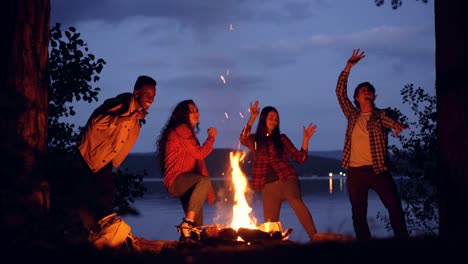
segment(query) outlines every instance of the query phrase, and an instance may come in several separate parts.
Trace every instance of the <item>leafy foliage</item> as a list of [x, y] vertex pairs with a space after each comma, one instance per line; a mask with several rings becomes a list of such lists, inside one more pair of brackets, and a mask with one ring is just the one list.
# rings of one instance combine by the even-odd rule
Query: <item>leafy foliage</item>
[[[398, 109], [392, 109], [399, 117], [399, 122], [409, 124], [410, 130], [408, 137], [400, 133], [399, 140], [401, 144], [401, 149], [394, 145], [389, 146], [391, 157], [392, 170], [400, 174], [408, 176], [408, 179], [403, 181], [400, 186], [400, 190], [407, 219], [408, 228], [412, 233], [428, 235], [433, 235], [437, 234], [439, 225], [438, 216], [438, 205], [437, 180], [436, 175], [438, 146], [437, 142], [436, 123], [437, 117], [436, 100], [436, 96], [428, 94], [420, 87], [415, 89], [413, 84], [408, 84], [401, 90], [402, 100], [403, 104], [408, 104], [413, 113], [413, 118], [411, 119], [403, 115]], [[377, 216], [387, 221], [387, 228], [389, 228], [388, 219], [381, 214]]]
[[[403, 0], [391, 0], [391, 3], [392, 9], [398, 9], [401, 5], [402, 7]], [[385, 2], [385, 0], [374, 0], [375, 4], [378, 6], [382, 6]], [[415, 0], [417, 1], [421, 1], [423, 3], [427, 4], [428, 0]]]
[[142, 174], [136, 173], [128, 173], [128, 167], [125, 171], [119, 170], [113, 174], [114, 179], [116, 191], [115, 196], [115, 200], [114, 204], [118, 207], [121, 213], [133, 213], [131, 211], [130, 204], [135, 202], [134, 198], [143, 196], [147, 189], [142, 183], [144, 176], [147, 176], [147, 171], [144, 169]]
[[60, 119], [76, 115], [74, 106], [70, 104], [74, 101], [84, 101], [90, 103], [98, 100], [97, 96], [101, 88], [91, 86], [90, 82], [96, 82], [100, 79], [99, 74], [102, 70], [105, 63], [104, 59], [95, 59], [94, 54], [89, 54], [87, 45], [80, 37], [80, 32], [79, 34], [73, 26], [66, 30], [61, 31], [61, 26], [58, 22], [51, 30], [50, 37], [49, 62], [49, 73], [50, 77], [49, 92], [48, 144], [49, 151], [70, 151], [78, 134], [73, 124], [66, 123]]

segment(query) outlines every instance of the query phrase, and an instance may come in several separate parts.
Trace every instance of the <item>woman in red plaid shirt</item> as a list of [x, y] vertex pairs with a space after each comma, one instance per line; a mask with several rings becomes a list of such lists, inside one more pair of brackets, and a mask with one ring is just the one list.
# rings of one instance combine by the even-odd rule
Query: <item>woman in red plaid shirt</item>
[[252, 184], [255, 190], [261, 191], [263, 204], [264, 218], [264, 222], [278, 222], [282, 203], [285, 199], [289, 203], [311, 240], [317, 232], [314, 222], [309, 210], [302, 200], [300, 184], [297, 173], [289, 159], [289, 158], [302, 165], [308, 156], [308, 144], [317, 127], [312, 123], [303, 128], [303, 135], [302, 146], [300, 150], [297, 149], [286, 135], [280, 133], [279, 124], [279, 115], [277, 110], [271, 106], [264, 107], [260, 115], [257, 128], [255, 134], [251, 134], [251, 129], [252, 125], [259, 114], [258, 101], [254, 101], [254, 105], [250, 104], [250, 117], [240, 136], [240, 140], [241, 144], [249, 148], [253, 158], [252, 171]]
[[195, 234], [191, 231], [193, 227], [201, 226], [203, 223], [203, 205], [207, 199], [210, 205], [215, 202], [216, 196], [209, 177], [207, 168], [204, 160], [212, 151], [218, 129], [210, 127], [207, 131], [207, 138], [201, 146], [195, 134], [199, 132], [199, 114], [198, 109], [193, 100], [184, 100], [176, 106], [161, 132], [157, 142], [157, 151], [156, 155], [159, 160], [164, 177], [163, 182], [168, 191], [171, 195], [180, 199], [185, 215], [182, 222], [178, 227], [181, 240], [190, 239], [196, 239]]

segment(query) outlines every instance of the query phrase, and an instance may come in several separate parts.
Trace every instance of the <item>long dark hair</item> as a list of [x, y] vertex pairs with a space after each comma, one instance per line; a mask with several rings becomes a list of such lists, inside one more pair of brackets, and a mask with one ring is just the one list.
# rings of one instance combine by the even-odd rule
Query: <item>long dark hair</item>
[[199, 124], [196, 124], [195, 127], [191, 127], [189, 116], [189, 105], [191, 104], [195, 105], [194, 100], [188, 99], [178, 103], [173, 110], [171, 115], [167, 121], [165, 125], [161, 130], [156, 142], [156, 159], [159, 160], [160, 165], [162, 173], [164, 174], [164, 161], [165, 157], [166, 145], [170, 132], [176, 129], [179, 125], [185, 124], [192, 128], [194, 135], [199, 132]]
[[277, 150], [278, 156], [281, 156], [283, 149], [283, 144], [281, 140], [280, 123], [279, 113], [278, 113], [277, 109], [271, 106], [266, 106], [261, 111], [255, 134], [256, 143], [259, 150], [266, 150], [267, 146], [267, 142], [268, 136], [267, 138], [268, 129], [266, 124], [266, 120], [269, 113], [273, 111], [278, 115], [278, 124], [273, 130], [271, 136], [270, 136], [273, 142], [275, 149]]

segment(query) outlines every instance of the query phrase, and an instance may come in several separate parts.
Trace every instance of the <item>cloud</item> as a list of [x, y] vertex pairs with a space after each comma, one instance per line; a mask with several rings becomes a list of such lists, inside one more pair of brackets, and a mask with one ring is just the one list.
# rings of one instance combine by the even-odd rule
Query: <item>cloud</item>
[[146, 17], [172, 20], [186, 26], [197, 28], [210, 27], [230, 19], [248, 19], [253, 16], [253, 11], [248, 7], [256, 1], [238, 0], [205, 0], [201, 1], [183, 0], [154, 1], [140, 0], [103, 0], [97, 1], [89, 0], [73, 1], [51, 0], [52, 21], [56, 21], [71, 24], [91, 20], [96, 20], [114, 23], [133, 17]]
[[[288, 40], [282, 39], [264, 46], [253, 48], [247, 52], [249, 58], [256, 60], [261, 64], [276, 67], [294, 63], [297, 57], [305, 56], [309, 52], [319, 49], [331, 49], [344, 50], [348, 51], [356, 48], [360, 48], [368, 53], [378, 54], [382, 56], [427, 62], [427, 59], [434, 55], [434, 43], [431, 38], [427, 38], [429, 29], [426, 27], [413, 28], [392, 26], [378, 26], [365, 30], [341, 34], [316, 34], [296, 40]], [[421, 39], [427, 39], [427, 41], [421, 41]]]
[[51, 23], [59, 22], [68, 25], [74, 25], [88, 21], [99, 21], [113, 25], [132, 18], [147, 18], [166, 23], [171, 27], [191, 29], [200, 39], [209, 38], [213, 30], [224, 30], [225, 26], [231, 23], [246, 23], [250, 22], [276, 24], [290, 23], [310, 18], [313, 4], [320, 6], [322, 1], [311, 2], [307, 1], [289, 1], [285, 2], [279, 1], [253, 0], [205, 0], [201, 1], [185, 0], [161, 0], [157, 1], [137, 0], [101, 0], [97, 1], [89, 0], [71, 1], [51, 0]]

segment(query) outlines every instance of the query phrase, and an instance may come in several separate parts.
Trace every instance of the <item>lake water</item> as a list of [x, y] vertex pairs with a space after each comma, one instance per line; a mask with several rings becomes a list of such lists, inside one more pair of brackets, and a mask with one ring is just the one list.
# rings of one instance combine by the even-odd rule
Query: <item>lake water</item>
[[[303, 199], [311, 213], [317, 228], [318, 232], [333, 233], [354, 236], [351, 215], [351, 209], [346, 188], [346, 177], [338, 176], [329, 177], [300, 177]], [[132, 234], [150, 240], [178, 240], [179, 236], [175, 227], [179, 224], [184, 215], [179, 200], [168, 195], [160, 179], [147, 179], [144, 183], [148, 190], [142, 198], [137, 199], [133, 205], [140, 211], [140, 216], [124, 216], [125, 221], [132, 227]], [[232, 219], [233, 194], [230, 182], [222, 179], [214, 179], [213, 183], [218, 196], [217, 202], [213, 205], [204, 205], [204, 225], [210, 225], [214, 224], [229, 225]], [[387, 216], [387, 211], [375, 193], [370, 190], [368, 202], [368, 221], [373, 236], [377, 238], [383, 238], [392, 236], [392, 231], [387, 231], [383, 222], [376, 217], [378, 212]], [[283, 202], [280, 219], [283, 229], [294, 228], [288, 240], [298, 242], [308, 242], [308, 236], [298, 220], [294, 212], [287, 202]], [[263, 214], [261, 197], [259, 193], [247, 192], [245, 196], [249, 205], [252, 209], [251, 215], [257, 219], [257, 224], [263, 223]]]

